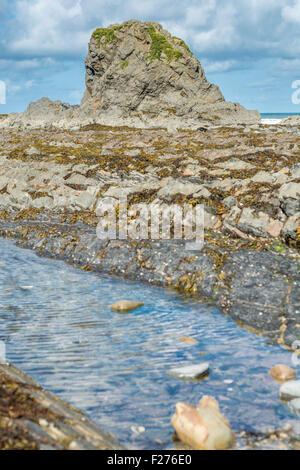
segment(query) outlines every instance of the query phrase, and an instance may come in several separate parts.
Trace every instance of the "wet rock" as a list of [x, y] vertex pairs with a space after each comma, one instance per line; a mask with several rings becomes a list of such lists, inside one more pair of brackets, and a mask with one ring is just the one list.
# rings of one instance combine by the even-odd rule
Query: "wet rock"
[[275, 179], [273, 175], [271, 173], [264, 171], [260, 171], [253, 177], [250, 179], [254, 182], [265, 183], [273, 183]]
[[162, 198], [162, 197], [170, 195], [171, 196], [176, 194], [191, 195], [195, 193], [202, 188], [197, 185], [189, 183], [190, 184], [186, 184], [179, 182], [170, 182], [170, 183], [165, 186], [165, 187], [161, 188], [157, 194], [157, 196]]
[[142, 302], [137, 302], [125, 300], [122, 300], [115, 303], [110, 306], [111, 309], [120, 312], [127, 312], [135, 310], [144, 305]]
[[167, 373], [169, 376], [183, 380], [196, 380], [209, 374], [209, 363], [200, 363], [202, 364], [192, 365], [170, 369]]
[[280, 382], [285, 382], [291, 380], [293, 380], [296, 376], [296, 372], [288, 366], [279, 364], [275, 366], [271, 369], [269, 373], [270, 373], [271, 377]]
[[35, 155], [40, 155], [41, 153], [38, 149], [32, 146], [27, 149], [26, 150], [26, 154], [30, 156]]
[[96, 202], [97, 187], [95, 190], [93, 187], [89, 187], [86, 191], [82, 191], [80, 195], [76, 197], [75, 201], [74, 199], [75, 206], [81, 209], [85, 210], [93, 208], [93, 207]]
[[65, 184], [78, 186], [82, 186], [87, 187], [92, 185], [93, 186], [97, 185], [97, 181], [90, 178], [86, 178], [86, 177], [79, 173], [73, 173], [70, 177], [65, 180]]
[[0, 176], [0, 191], [4, 191], [7, 186], [9, 182], [9, 179], [5, 176]]
[[293, 216], [296, 212], [300, 212], [300, 184], [292, 182], [284, 185], [280, 188], [279, 194], [279, 198], [281, 202], [281, 206], [283, 210], [287, 216]]
[[235, 206], [237, 205], [237, 200], [233, 196], [230, 196], [226, 197], [223, 201], [223, 205], [228, 208], [230, 209]]
[[197, 198], [210, 199], [211, 195], [210, 191], [205, 187], [204, 186], [201, 190], [193, 194], [193, 197]]
[[296, 240], [298, 236], [298, 235], [297, 231], [300, 226], [300, 212], [298, 212], [293, 216], [288, 218], [282, 230], [282, 233], [284, 237], [288, 239], [290, 238], [294, 240]]
[[250, 233], [256, 236], [261, 237], [268, 237], [268, 231], [270, 220], [268, 215], [263, 212], [256, 214], [254, 210], [247, 206], [242, 212], [238, 225], [240, 229], [247, 233]]
[[230, 428], [230, 425], [226, 419], [221, 413], [217, 401], [212, 397], [204, 396], [199, 403], [197, 407], [183, 403], [176, 404], [176, 413], [172, 418], [171, 423], [175, 430], [180, 440], [197, 450], [218, 450], [227, 449], [233, 446], [235, 442], [235, 437]]
[[229, 160], [228, 161], [216, 164], [217, 167], [226, 169], [227, 170], [244, 170], [253, 169], [253, 165], [249, 163], [243, 161], [236, 158], [233, 158]]
[[288, 402], [287, 406], [292, 412], [296, 414], [300, 417], [300, 398], [296, 398]]
[[300, 178], [300, 163], [297, 163], [293, 165], [290, 172], [293, 178]]
[[280, 398], [284, 400], [291, 400], [295, 398], [300, 398], [300, 380], [297, 381], [289, 382], [284, 383], [281, 387], [280, 390]]
[[46, 197], [40, 197], [35, 199], [31, 202], [31, 206], [35, 208], [43, 208], [47, 210], [51, 210], [53, 208], [54, 204], [53, 199], [49, 197], [45, 196]]

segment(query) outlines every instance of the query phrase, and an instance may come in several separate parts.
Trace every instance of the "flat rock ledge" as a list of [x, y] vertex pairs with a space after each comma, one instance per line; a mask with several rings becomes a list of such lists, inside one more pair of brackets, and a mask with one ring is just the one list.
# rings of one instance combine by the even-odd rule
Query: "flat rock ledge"
[[12, 364], [0, 364], [0, 450], [120, 450], [125, 449], [112, 435], [102, 430], [88, 419], [85, 415], [40, 386], [34, 380]]

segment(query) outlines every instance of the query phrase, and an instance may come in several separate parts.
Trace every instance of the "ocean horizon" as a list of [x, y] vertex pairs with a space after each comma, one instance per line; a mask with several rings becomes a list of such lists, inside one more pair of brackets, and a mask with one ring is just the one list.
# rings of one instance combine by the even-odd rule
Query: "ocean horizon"
[[261, 115], [261, 122], [265, 124], [276, 124], [285, 119], [292, 116], [300, 116], [300, 111], [299, 113], [295, 113], [289, 112], [291, 113], [260, 113]]

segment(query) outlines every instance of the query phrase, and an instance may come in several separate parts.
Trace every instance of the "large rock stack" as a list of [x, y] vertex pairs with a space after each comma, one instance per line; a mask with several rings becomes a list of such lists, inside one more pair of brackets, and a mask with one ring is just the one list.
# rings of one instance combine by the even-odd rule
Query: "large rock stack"
[[85, 64], [86, 68], [86, 90], [80, 106], [72, 106], [58, 101], [52, 102], [46, 98], [30, 104], [27, 110], [20, 114], [13, 113], [0, 121], [0, 127], [19, 126], [77, 128], [85, 124], [95, 123], [112, 126], [155, 127], [194, 129], [204, 125], [227, 125], [239, 123], [253, 124], [260, 121], [260, 114], [256, 111], [248, 111], [239, 104], [226, 101], [218, 87], [208, 82], [201, 64], [181, 39], [174, 37], [158, 23], [133, 21], [128, 21], [120, 25], [113, 25], [107, 28], [97, 28], [92, 35]]
[[248, 111], [239, 104], [226, 102], [218, 87], [208, 82], [201, 64], [181, 39], [174, 37], [159, 24], [150, 22], [129, 21], [119, 25], [113, 25], [108, 28], [98, 28], [92, 35], [86, 60], [86, 91], [81, 104], [81, 109], [87, 116], [92, 117], [104, 124], [117, 125], [133, 125], [145, 127], [168, 126], [172, 123], [180, 128], [196, 128], [201, 125], [222, 124], [230, 124], [239, 122], [250, 123], [258, 122], [260, 118], [258, 111]]

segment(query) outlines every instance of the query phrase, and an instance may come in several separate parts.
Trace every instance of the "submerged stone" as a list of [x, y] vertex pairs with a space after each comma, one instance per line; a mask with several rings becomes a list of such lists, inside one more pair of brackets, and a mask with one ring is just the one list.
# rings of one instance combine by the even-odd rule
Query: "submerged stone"
[[288, 380], [293, 380], [296, 376], [296, 372], [292, 369], [289, 367], [285, 365], [280, 364], [275, 366], [271, 369], [269, 373], [270, 373], [271, 377], [278, 381], [283, 382], [290, 381]]
[[125, 300], [122, 300], [115, 303], [110, 306], [111, 309], [120, 312], [127, 312], [135, 310], [140, 307], [144, 305], [142, 302], [137, 302]]
[[171, 423], [175, 430], [180, 440], [197, 450], [221, 450], [230, 448], [235, 443], [235, 437], [230, 428], [230, 424], [220, 412], [218, 402], [212, 397], [204, 396], [199, 403], [197, 407], [183, 403], [176, 404], [176, 413], [172, 418]]
[[193, 380], [198, 379], [207, 375], [208, 375], [209, 371], [209, 363], [203, 363], [195, 365], [191, 365], [183, 367], [170, 369], [166, 374], [172, 377], [184, 380]]
[[300, 398], [300, 380], [296, 380], [298, 381], [288, 382], [283, 384], [280, 389], [280, 398], [284, 400], [291, 400], [295, 398]]
[[198, 341], [190, 337], [183, 336], [183, 337], [178, 338], [181, 339], [179, 340], [188, 344], [198, 344]]
[[294, 399], [290, 401], [289, 401], [288, 405], [287, 405], [290, 410], [294, 413], [298, 415], [300, 418], [300, 398], [296, 398], [298, 399]]

